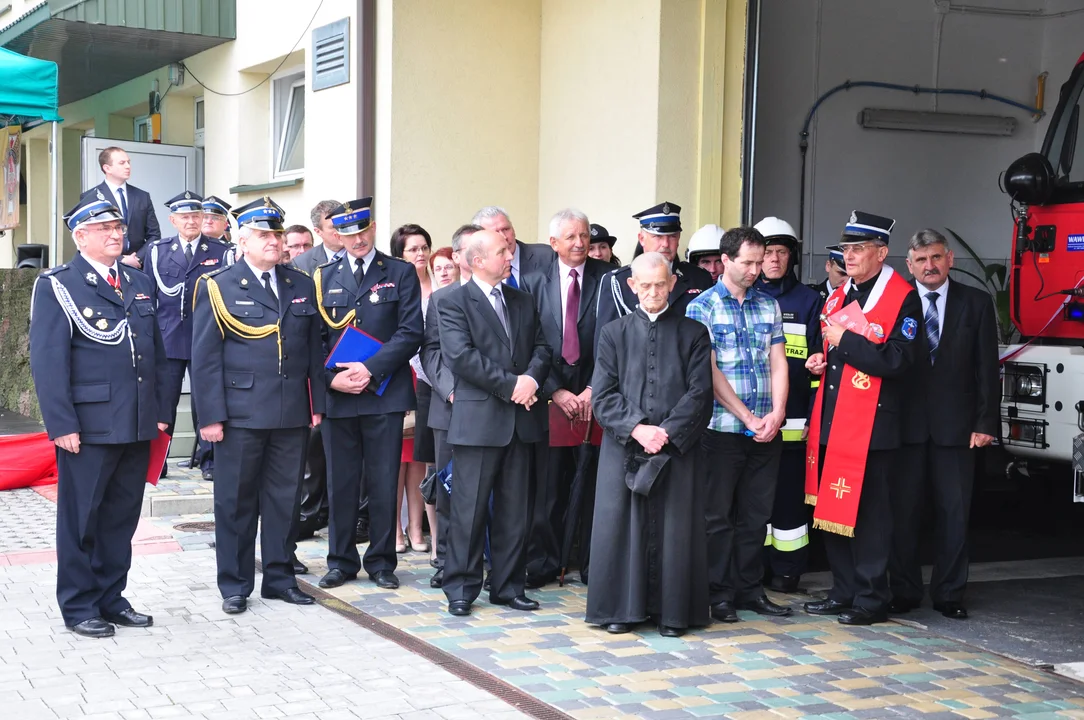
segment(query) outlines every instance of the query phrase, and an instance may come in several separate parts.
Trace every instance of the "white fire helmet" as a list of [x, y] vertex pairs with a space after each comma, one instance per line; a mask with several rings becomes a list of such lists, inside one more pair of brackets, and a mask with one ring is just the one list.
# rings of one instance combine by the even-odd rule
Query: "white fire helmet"
[[692, 261], [694, 256], [704, 254], [720, 254], [720, 243], [725, 231], [719, 225], [709, 224], [699, 228], [691, 237], [686, 252], [686, 259]]
[[782, 243], [790, 248], [791, 252], [795, 252], [798, 248], [798, 234], [788, 221], [775, 218], [765, 218], [753, 226], [753, 229], [759, 231], [766, 241], [771, 241], [775, 238], [775, 242], [769, 242], [769, 245], [780, 244], [779, 239], [786, 239]]

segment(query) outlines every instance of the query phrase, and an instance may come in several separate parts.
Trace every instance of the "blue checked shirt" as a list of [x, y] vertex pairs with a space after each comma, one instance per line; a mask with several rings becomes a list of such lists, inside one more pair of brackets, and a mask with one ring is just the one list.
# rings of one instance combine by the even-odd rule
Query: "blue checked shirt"
[[[752, 413], [759, 417], [769, 414], [773, 408], [771, 389], [769, 356], [772, 345], [785, 342], [781, 310], [775, 299], [753, 288], [747, 289], [744, 303], [739, 304], [721, 280], [687, 305], [686, 316], [707, 326], [717, 360], [717, 366], [733, 388], [738, 397]], [[740, 420], [716, 401], [708, 428], [720, 432], [743, 432], [746, 428]]]

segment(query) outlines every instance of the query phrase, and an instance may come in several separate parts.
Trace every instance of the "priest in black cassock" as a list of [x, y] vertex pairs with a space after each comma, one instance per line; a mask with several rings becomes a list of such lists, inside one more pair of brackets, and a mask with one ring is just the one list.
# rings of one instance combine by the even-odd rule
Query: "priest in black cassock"
[[702, 480], [697, 442], [712, 413], [711, 345], [706, 327], [669, 308], [667, 299], [676, 281], [668, 261], [657, 252], [644, 253], [632, 263], [629, 284], [640, 303], [635, 311], [601, 328], [592, 385], [594, 415], [605, 431], [600, 454], [591, 546], [592, 576], [588, 594], [586, 622], [604, 627], [610, 633], [628, 633], [634, 624], [653, 619], [664, 637], [679, 637], [690, 627], [708, 625], [709, 616]]

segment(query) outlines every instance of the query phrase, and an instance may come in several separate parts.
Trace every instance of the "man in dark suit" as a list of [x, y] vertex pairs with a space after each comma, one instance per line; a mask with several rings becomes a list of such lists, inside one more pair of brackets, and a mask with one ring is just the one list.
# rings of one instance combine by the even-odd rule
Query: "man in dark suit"
[[[680, 314], [684, 314], [688, 303], [713, 285], [711, 275], [706, 271], [690, 263], [676, 259], [681, 233], [680, 206], [673, 203], [664, 202], [632, 216], [641, 222], [636, 256], [643, 252], [660, 252], [671, 264], [672, 274], [678, 278], [669, 297], [669, 306]], [[606, 324], [635, 310], [638, 301], [629, 284], [631, 266], [626, 266], [610, 272], [603, 280], [598, 297], [596, 327], [599, 332]]]
[[310, 217], [315, 232], [323, 242], [302, 253], [294, 259], [293, 264], [311, 276], [315, 273], [316, 268], [342, 256], [345, 238], [338, 233], [332, 223], [329, 216], [330, 212], [342, 205], [337, 200], [323, 200], [313, 207]]
[[368, 360], [340, 362], [326, 374], [328, 402], [327, 442], [330, 448], [328, 573], [319, 582], [321, 588], [337, 587], [354, 578], [363, 567], [355, 543], [363, 469], [370, 521], [370, 542], [364, 558], [364, 568], [371, 580], [384, 590], [400, 586], [396, 575], [395, 528], [398, 521], [396, 495], [402, 448], [404, 413], [417, 408], [409, 360], [419, 349], [423, 331], [419, 284], [414, 266], [375, 250], [375, 225], [371, 218], [372, 197], [343, 204], [329, 212], [335, 231], [345, 238], [346, 256], [318, 268], [314, 276], [326, 347], [332, 350], [348, 326], [356, 328], [382, 344]]
[[[532, 295], [552, 358], [550, 371], [541, 391], [544, 398], [551, 398], [567, 421], [587, 425], [591, 419], [591, 377], [594, 369], [595, 313], [598, 292], [603, 276], [613, 268], [610, 264], [587, 257], [592, 238], [587, 216], [574, 208], [556, 213], [550, 221], [550, 243], [556, 258], [545, 271], [527, 273], [522, 288]], [[532, 522], [527, 554], [527, 588], [540, 587], [556, 579], [559, 572], [562, 539], [567, 532], [566, 523], [579, 523], [583, 530], [579, 566], [582, 580], [588, 576], [587, 551], [590, 545], [590, 521], [592, 517], [597, 450], [589, 445], [578, 444], [571, 447], [548, 447], [548, 440], [538, 445], [537, 473]], [[589, 467], [579, 517], [566, 518], [571, 483], [579, 460], [586, 460]], [[579, 457], [586, 452], [590, 458]]]
[[200, 281], [194, 302], [193, 383], [201, 436], [215, 444], [216, 465], [214, 507], [218, 585], [226, 614], [237, 614], [247, 610], [247, 598], [254, 588], [256, 526], [261, 519], [262, 597], [299, 605], [313, 604], [314, 599], [297, 588], [292, 564], [305, 449], [310, 425], [319, 425], [324, 408], [321, 326], [314, 301], [315, 292], [312, 280], [297, 270], [279, 264], [282, 250], [283, 210], [268, 197], [234, 210], [244, 259]]
[[163, 399], [167, 370], [165, 350], [155, 316], [152, 282], [145, 275], [117, 264], [123, 250], [123, 216], [104, 193], [93, 192], [64, 217], [79, 251], [71, 262], [43, 273], [36, 281], [30, 325], [30, 365], [46, 430], [56, 446], [58, 474], [57, 527], [57, 598], [65, 625], [76, 634], [97, 638], [113, 636], [114, 626], [149, 627], [152, 617], [135, 611], [123, 596], [131, 561], [131, 541], [139, 520], [150, 455], [150, 441], [169, 425], [171, 413]]
[[[464, 252], [473, 272], [472, 280], [447, 295], [439, 305], [442, 356], [456, 379], [447, 441], [452, 445], [454, 469], [450, 523], [443, 586], [450, 615], [467, 616], [483, 585], [483, 548], [486, 522], [490, 521], [491, 603], [523, 611], [537, 610], [539, 603], [524, 596], [525, 562], [530, 510], [529, 477], [530, 445], [545, 438], [547, 417], [544, 405], [535, 406], [552, 359], [530, 296], [501, 282], [511, 273], [512, 252], [502, 235], [484, 230], [470, 236]], [[492, 516], [488, 508], [491, 492], [493, 497]]]
[[548, 244], [534, 243], [525, 243], [517, 239], [515, 230], [506, 211], [499, 206], [488, 206], [477, 211], [471, 223], [490, 231], [500, 234], [505, 240], [513, 254], [511, 274], [503, 281], [514, 288], [520, 288], [523, 275], [528, 273], [545, 271], [553, 260], [554, 252]]
[[125, 236], [122, 263], [137, 268], [142, 268], [142, 257], [139, 253], [145, 245], [160, 239], [161, 233], [150, 196], [147, 192], [128, 183], [131, 173], [131, 163], [128, 155], [123, 149], [116, 147], [107, 147], [99, 153], [98, 162], [105, 176], [105, 181], [83, 194], [83, 199], [87, 198], [95, 191], [101, 192], [106, 199], [119, 208], [127, 228]]
[[[154, 298], [158, 309], [157, 320], [163, 336], [168, 360], [169, 380], [166, 397], [171, 416], [169, 434], [173, 431], [185, 373], [190, 365], [192, 344], [192, 300], [196, 283], [201, 276], [226, 266], [229, 248], [225, 243], [202, 235], [203, 213], [203, 198], [190, 191], [185, 191], [165, 203], [171, 209], [170, 222], [177, 231], [177, 235], [148, 244], [143, 254], [144, 268], [155, 284]], [[210, 467], [203, 470], [203, 480], [212, 480]], [[193, 426], [199, 428], [198, 419], [193, 415]]]
[[[470, 266], [464, 262], [464, 246], [469, 237], [483, 229], [479, 225], [467, 224], [457, 229], [453, 235], [452, 242], [453, 259], [460, 266], [460, 281], [432, 292], [430, 296], [421, 351], [421, 360], [426, 376], [431, 380], [433, 389], [430, 404], [428, 425], [434, 434], [435, 456], [435, 467], [439, 470], [445, 468], [452, 459], [452, 448], [447, 439], [454, 396], [454, 377], [441, 354], [441, 332], [439, 306], [445, 297], [463, 284], [470, 281], [472, 274]], [[436, 504], [438, 516], [438, 528], [436, 542], [436, 563], [437, 571], [429, 581], [432, 588], [442, 587], [447, 548], [447, 538], [450, 521], [450, 496], [439, 481], [436, 490]]]
[[907, 263], [922, 302], [929, 353], [915, 364], [904, 414], [904, 443], [896, 466], [898, 473], [892, 488], [894, 531], [890, 566], [891, 612], [904, 613], [919, 605], [924, 594], [918, 550], [927, 482], [931, 490], [935, 525], [933, 573], [929, 589], [934, 608], [950, 619], [965, 619], [968, 613], [962, 602], [968, 575], [967, 533], [974, 474], [975, 448], [988, 446], [998, 434], [1000, 393], [997, 329], [993, 304], [987, 292], [948, 279], [954, 259], [945, 237], [933, 229], [917, 231], [910, 241]]

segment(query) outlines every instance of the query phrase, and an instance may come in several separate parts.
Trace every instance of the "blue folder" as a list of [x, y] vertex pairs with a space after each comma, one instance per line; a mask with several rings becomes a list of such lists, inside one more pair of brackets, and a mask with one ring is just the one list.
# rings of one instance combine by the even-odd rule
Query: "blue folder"
[[[335, 369], [338, 363], [355, 362], [365, 363], [380, 350], [383, 343], [351, 325], [345, 328], [336, 344], [330, 353], [325, 365], [329, 369]], [[381, 396], [386, 389], [391, 379], [390, 374], [375, 391], [376, 395]]]

